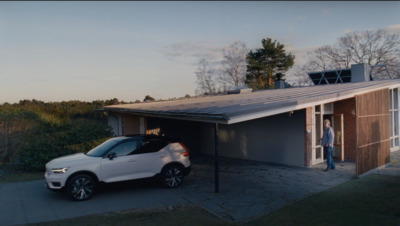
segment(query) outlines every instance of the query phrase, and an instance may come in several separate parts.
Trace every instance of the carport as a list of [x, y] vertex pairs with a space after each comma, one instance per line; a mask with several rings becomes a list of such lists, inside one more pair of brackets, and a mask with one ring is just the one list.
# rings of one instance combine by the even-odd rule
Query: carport
[[[374, 106], [387, 102], [389, 89], [399, 88], [399, 80], [386, 80], [351, 83], [257, 91], [245, 90], [240, 90], [234, 94], [187, 98], [177, 100], [105, 106], [103, 110], [108, 114], [116, 135], [121, 135], [137, 133], [156, 133], [160, 134], [169, 131], [166, 135], [170, 136], [171, 132], [175, 135], [184, 135], [185, 131], [173, 128], [185, 128], [185, 124], [190, 127], [190, 122], [200, 122], [201, 136], [198, 141], [200, 152], [214, 155], [214, 191], [219, 193], [219, 156], [253, 160], [296, 166], [309, 167], [315, 164], [311, 158], [314, 154], [316, 145], [312, 143], [316, 136], [315, 129], [315, 122], [311, 120], [318, 106], [324, 107], [331, 104], [340, 106], [344, 101], [350, 100], [352, 107], [356, 109], [356, 123], [352, 125], [352, 129], [359, 132], [373, 123], [374, 128], [379, 128], [380, 133], [374, 133], [370, 130], [366, 131], [371, 139], [363, 140], [361, 136], [357, 136], [352, 147], [356, 150], [357, 155], [356, 160], [357, 176], [389, 161], [390, 149], [387, 145], [389, 126], [388, 109], [387, 105], [382, 105], [378, 113], [365, 106], [365, 101], [374, 96]], [[159, 126], [158, 119], [169, 123], [169, 128]], [[278, 142], [290, 138], [292, 142]], [[267, 151], [265, 146], [274, 147]], [[376, 118], [368, 118], [372, 115]], [[294, 152], [293, 147], [297, 147]]]

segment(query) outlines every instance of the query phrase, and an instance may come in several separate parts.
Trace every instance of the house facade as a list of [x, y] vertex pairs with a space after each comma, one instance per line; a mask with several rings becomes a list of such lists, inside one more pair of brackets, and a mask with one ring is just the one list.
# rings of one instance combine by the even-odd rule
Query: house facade
[[400, 80], [390, 80], [370, 81], [365, 65], [356, 65], [347, 71], [342, 73], [323, 73], [310, 75], [316, 85], [307, 87], [303, 87], [246, 92], [232, 92], [235, 94], [188, 98], [178, 100], [106, 106], [103, 110], [108, 114], [110, 124], [117, 135], [152, 133], [180, 138], [189, 148], [192, 156], [203, 154], [253, 160], [302, 167], [307, 167], [324, 162], [324, 153], [319, 141], [323, 130], [322, 123], [324, 119], [330, 119], [335, 132], [334, 158], [339, 161], [351, 160], [356, 162], [356, 176], [389, 162], [390, 151], [399, 150], [399, 96]]

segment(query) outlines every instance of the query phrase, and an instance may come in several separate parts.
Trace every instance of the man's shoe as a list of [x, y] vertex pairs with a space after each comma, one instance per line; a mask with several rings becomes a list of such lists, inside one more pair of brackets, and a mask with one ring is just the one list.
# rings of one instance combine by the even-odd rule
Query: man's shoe
[[328, 168], [327, 168], [323, 171], [328, 171], [330, 169]]

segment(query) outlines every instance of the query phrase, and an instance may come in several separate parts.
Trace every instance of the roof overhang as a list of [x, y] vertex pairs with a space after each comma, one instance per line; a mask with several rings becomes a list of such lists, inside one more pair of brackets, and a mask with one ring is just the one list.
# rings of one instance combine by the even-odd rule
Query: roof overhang
[[163, 118], [223, 124], [232, 124], [303, 109], [314, 106], [333, 102], [355, 97], [355, 96], [383, 89], [390, 89], [400, 87], [400, 80], [386, 80], [384, 81], [377, 81], [328, 85], [314, 86], [261, 91], [245, 94], [222, 95], [209, 97], [191, 98], [181, 100], [134, 104], [105, 106], [103, 110], [109, 112], [115, 112], [133, 114], [142, 116]]

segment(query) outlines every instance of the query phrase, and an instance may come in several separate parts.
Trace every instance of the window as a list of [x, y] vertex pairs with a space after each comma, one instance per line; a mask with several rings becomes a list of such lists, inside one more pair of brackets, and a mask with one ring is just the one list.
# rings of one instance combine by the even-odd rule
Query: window
[[119, 144], [110, 151], [109, 153], [113, 153], [113, 151], [116, 155], [117, 156], [123, 156], [131, 154], [137, 149], [137, 141], [128, 141]]
[[333, 111], [333, 103], [330, 103], [322, 105], [324, 106], [324, 114], [331, 114], [335, 113]]
[[157, 152], [166, 146], [168, 143], [167, 141], [160, 139], [148, 139], [150, 140], [145, 140], [141, 145], [141, 146], [137, 152], [137, 154], [156, 152]]
[[313, 126], [313, 130], [312, 137], [313, 135], [312, 155], [312, 165], [317, 164], [323, 162], [323, 152], [322, 148], [320, 144], [320, 139], [322, 135], [322, 125], [323, 109], [324, 111], [323, 105], [318, 105], [313, 108], [312, 122]]
[[399, 95], [398, 88], [396, 88], [390, 90], [390, 128], [391, 144], [391, 148], [399, 147], [399, 133], [400, 135], [399, 126]]

